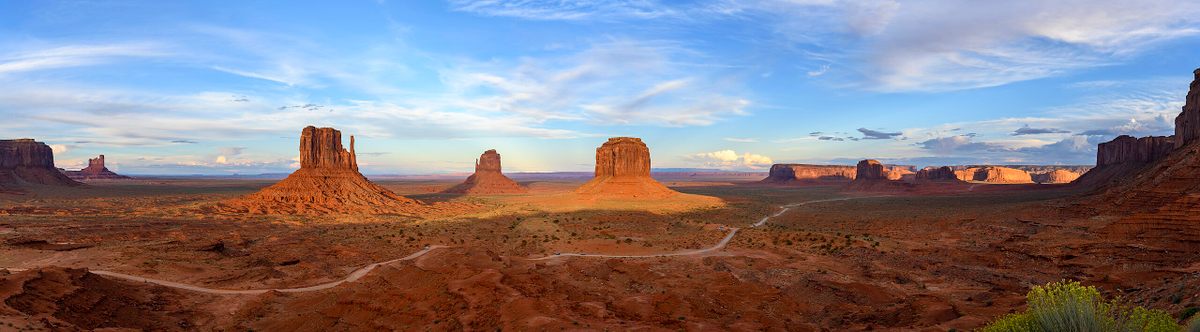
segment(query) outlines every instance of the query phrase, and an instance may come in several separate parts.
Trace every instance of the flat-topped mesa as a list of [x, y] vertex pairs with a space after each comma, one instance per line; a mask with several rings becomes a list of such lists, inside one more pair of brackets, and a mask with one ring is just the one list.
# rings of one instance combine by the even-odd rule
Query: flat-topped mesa
[[341, 132], [333, 128], [319, 128], [312, 126], [307, 126], [302, 130], [300, 146], [300, 162], [301, 168], [337, 168], [358, 170], [354, 148], [354, 137], [350, 136], [350, 147], [348, 151], [342, 147]]
[[626, 137], [615, 137], [610, 139], [597, 149], [596, 154], [595, 177], [609, 176], [623, 176], [650, 177], [650, 154], [648, 148], [640, 138]]
[[1180, 114], [1175, 119], [1175, 135], [1174, 147], [1180, 148], [1200, 137], [1200, 69], [1194, 70], [1194, 78], [1189, 87], [1189, 91], [1185, 98], [1185, 103]]
[[1066, 169], [1056, 169], [1051, 171], [1043, 173], [1030, 173], [1031, 176], [1034, 182], [1041, 184], [1064, 184], [1072, 182], [1079, 178], [1083, 174]]
[[99, 179], [128, 179], [129, 177], [114, 173], [105, 167], [105, 155], [100, 155], [96, 158], [89, 158], [87, 167], [78, 171], [63, 171], [67, 176], [77, 181]]
[[768, 177], [762, 180], [764, 182], [776, 183], [793, 182], [843, 182], [852, 181], [856, 175], [856, 166], [828, 165], [792, 164], [773, 164], [770, 170]]
[[1121, 135], [1108, 142], [1099, 143], [1097, 154], [1097, 166], [1104, 166], [1131, 163], [1150, 163], [1164, 158], [1174, 150], [1178, 141], [1176, 136], [1152, 136], [1137, 138], [1126, 135]]
[[953, 168], [948, 166], [936, 167], [931, 166], [922, 169], [915, 173], [915, 178], [919, 181], [960, 181]]
[[1033, 183], [1033, 180], [1029, 173], [1023, 170], [1013, 168], [997, 166], [979, 166], [955, 171], [956, 176], [963, 181], [970, 181], [1001, 184], [1024, 184]]
[[475, 194], [503, 194], [524, 193], [528, 191], [509, 178], [502, 174], [501, 169], [501, 161], [500, 156], [494, 149], [485, 151], [476, 162], [475, 169], [475, 173], [470, 176], [462, 183], [446, 190], [447, 193]]
[[661, 198], [679, 194], [650, 177], [650, 155], [648, 147], [639, 138], [625, 137], [615, 137], [610, 139], [596, 150], [595, 177], [576, 190], [577, 194], [598, 195], [617, 198]]
[[405, 214], [418, 215], [425, 210], [418, 202], [399, 195], [368, 180], [358, 171], [352, 135], [349, 151], [342, 148], [340, 131], [332, 128], [319, 128], [308, 126], [302, 130], [300, 149], [301, 167], [283, 180], [256, 193], [227, 202], [227, 206], [238, 212], [277, 214]]
[[24, 187], [28, 184], [58, 186], [76, 186], [80, 184], [60, 172], [54, 165], [52, 148], [45, 144], [31, 139], [13, 139], [9, 140], [0, 140], [0, 192], [22, 192]]
[[876, 160], [870, 159], [866, 159], [857, 163], [856, 168], [856, 180], [888, 180], [888, 174], [883, 164]]

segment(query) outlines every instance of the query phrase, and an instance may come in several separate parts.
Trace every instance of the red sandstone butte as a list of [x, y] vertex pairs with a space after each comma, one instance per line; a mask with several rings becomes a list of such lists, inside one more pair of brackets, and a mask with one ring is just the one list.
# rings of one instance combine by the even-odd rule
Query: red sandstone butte
[[108, 179], [129, 179], [130, 177], [121, 175], [113, 172], [105, 167], [105, 155], [100, 155], [96, 158], [89, 158], [87, 167], [78, 171], [63, 171], [67, 176], [74, 180], [80, 181], [85, 180]]
[[983, 166], [979, 167], [973, 167], [962, 170], [956, 171], [956, 176], [961, 180], [1000, 184], [1024, 184], [1033, 183], [1033, 179], [1029, 173], [1023, 170], [1006, 167], [996, 166]]
[[363, 213], [377, 214], [394, 213], [408, 213], [420, 205], [416, 201], [399, 195], [368, 180], [359, 172], [354, 151], [354, 139], [351, 135], [349, 151], [343, 148], [340, 131], [332, 128], [319, 128], [308, 126], [302, 130], [300, 142], [300, 168], [281, 181], [256, 193], [232, 201], [228, 204], [238, 210], [253, 213], [286, 214], [340, 214]]
[[876, 160], [870, 159], [866, 159], [857, 163], [856, 170], [856, 180], [887, 180], [888, 176], [886, 171], [884, 165]]
[[475, 194], [508, 194], [523, 193], [527, 192], [526, 188], [522, 187], [514, 181], [504, 175], [501, 170], [501, 157], [495, 149], [486, 151], [476, 160], [475, 172], [462, 183], [446, 190], [447, 193]]
[[791, 182], [808, 183], [825, 183], [829, 182], [840, 183], [851, 181], [855, 178], [856, 168], [853, 166], [829, 165], [791, 164], [774, 164], [770, 169], [768, 177], [762, 180], [762, 182], [769, 183], [787, 183]]
[[1175, 147], [1180, 148], [1200, 137], [1200, 69], [1194, 70], [1194, 79], [1189, 87], [1189, 91], [1185, 98], [1185, 103], [1180, 114], [1175, 118]]
[[1073, 182], [1081, 176], [1080, 173], [1064, 169], [1056, 169], [1051, 171], [1043, 173], [1032, 173], [1030, 174], [1034, 182], [1041, 184], [1064, 184]]
[[613, 137], [596, 150], [595, 177], [576, 190], [576, 194], [593, 195], [618, 198], [663, 198], [678, 194], [650, 177], [650, 155], [648, 147], [639, 138], [625, 137]]
[[53, 150], [46, 144], [29, 139], [13, 139], [11, 140], [0, 140], [0, 192], [19, 193], [30, 185], [65, 186], [77, 186], [82, 184], [69, 178], [63, 174], [54, 166], [53, 155]]
[[915, 177], [918, 181], [960, 181], [956, 175], [954, 169], [948, 166], [936, 167], [931, 166], [916, 172]]

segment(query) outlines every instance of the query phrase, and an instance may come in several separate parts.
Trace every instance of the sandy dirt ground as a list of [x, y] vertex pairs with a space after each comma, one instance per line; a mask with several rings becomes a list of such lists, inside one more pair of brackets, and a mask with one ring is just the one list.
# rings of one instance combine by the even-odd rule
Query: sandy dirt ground
[[[845, 192], [838, 186], [768, 186], [737, 178], [674, 178], [663, 183], [685, 194], [720, 198], [658, 202], [565, 202], [563, 197], [582, 182], [562, 179], [517, 180], [531, 189], [522, 195], [469, 196], [438, 193], [461, 180], [381, 180], [381, 186], [426, 203], [454, 202], [463, 209], [424, 216], [374, 215], [299, 216], [216, 213], [205, 207], [272, 184], [272, 180], [141, 180], [102, 182], [69, 190], [37, 188], [25, 195], [0, 196], [0, 267], [13, 268], [0, 273], [0, 330], [24, 328], [190, 330], [194, 329], [327, 331], [334, 330], [577, 330], [855, 330], [908, 329], [937, 331], [976, 328], [1002, 314], [1021, 309], [1024, 292], [1032, 285], [1068, 278], [1099, 286], [1105, 293], [1175, 313], [1200, 304], [1200, 254], [1109, 236], [1102, 229], [1116, 218], [1077, 207], [1079, 191], [1068, 186], [1005, 190], [1002, 186], [927, 194]], [[334, 286], [302, 292], [261, 291], [215, 294], [154, 284], [145, 279], [230, 291], [302, 288], [337, 282]], [[372, 269], [340, 284], [369, 265]]]

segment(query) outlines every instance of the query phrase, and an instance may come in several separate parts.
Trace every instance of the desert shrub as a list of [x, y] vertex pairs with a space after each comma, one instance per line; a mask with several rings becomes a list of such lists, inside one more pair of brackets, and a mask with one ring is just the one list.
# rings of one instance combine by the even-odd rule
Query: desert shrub
[[1200, 316], [1197, 316], [1190, 321], [1184, 331], [1187, 332], [1200, 332]]
[[1198, 312], [1200, 312], [1200, 308], [1196, 307], [1191, 307], [1184, 309], [1180, 314], [1180, 320], [1182, 320], [1187, 321], [1188, 319], [1193, 317]]
[[1002, 332], [1007, 331], [1159, 331], [1179, 331], [1180, 327], [1173, 317], [1161, 310], [1152, 310], [1141, 307], [1125, 305], [1118, 299], [1106, 301], [1095, 287], [1082, 285], [1074, 281], [1064, 281], [1033, 287], [1027, 295], [1027, 308], [1025, 312], [1007, 315], [985, 327], [984, 331]]

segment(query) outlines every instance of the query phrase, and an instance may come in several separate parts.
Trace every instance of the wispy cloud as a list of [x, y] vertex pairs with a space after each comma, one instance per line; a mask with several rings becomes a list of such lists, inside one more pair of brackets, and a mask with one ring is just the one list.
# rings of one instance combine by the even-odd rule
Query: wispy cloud
[[152, 43], [117, 43], [115, 44], [82, 44], [51, 46], [36, 49], [10, 52], [0, 55], [0, 75], [15, 73], [96, 65], [110, 62], [118, 58], [166, 56], [168, 52], [165, 47]]

